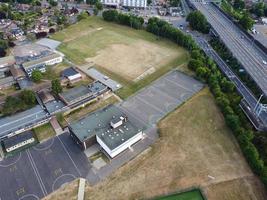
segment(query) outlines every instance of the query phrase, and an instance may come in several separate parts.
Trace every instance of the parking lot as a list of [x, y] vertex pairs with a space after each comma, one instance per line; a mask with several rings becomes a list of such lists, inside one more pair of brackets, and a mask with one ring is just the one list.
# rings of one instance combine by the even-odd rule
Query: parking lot
[[22, 152], [15, 156], [6, 159], [0, 163], [0, 172], [1, 176], [0, 183], [1, 190], [0, 191], [0, 200], [34, 200], [39, 199], [54, 191], [63, 185], [79, 177], [86, 177], [89, 170], [89, 165], [85, 155], [73, 142], [68, 134], [65, 133], [60, 136], [47, 141], [23, 152]]
[[121, 106], [130, 116], [134, 115], [136, 119], [141, 122], [145, 125], [154, 125], [167, 114], [173, 110], [188, 99], [202, 88], [203, 84], [189, 76], [177, 71], [172, 71], [166, 75], [161, 78], [157, 80], [149, 86], [141, 91], [137, 94], [131, 97], [122, 103]]

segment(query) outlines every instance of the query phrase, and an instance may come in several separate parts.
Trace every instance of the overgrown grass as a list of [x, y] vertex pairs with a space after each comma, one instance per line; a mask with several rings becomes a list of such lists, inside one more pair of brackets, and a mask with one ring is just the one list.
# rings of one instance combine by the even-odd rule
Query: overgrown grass
[[46, 123], [48, 124], [45, 124], [41, 126], [37, 127], [33, 129], [37, 139], [38, 139], [39, 142], [45, 141], [46, 140], [56, 135], [56, 134], [50, 123]]

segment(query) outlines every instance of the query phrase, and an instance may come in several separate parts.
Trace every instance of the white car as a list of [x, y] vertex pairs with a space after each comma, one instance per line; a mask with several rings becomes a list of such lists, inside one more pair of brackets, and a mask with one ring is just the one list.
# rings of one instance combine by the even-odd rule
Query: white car
[[263, 62], [262, 60], [263, 64], [267, 65], [267, 63], [264, 59]]

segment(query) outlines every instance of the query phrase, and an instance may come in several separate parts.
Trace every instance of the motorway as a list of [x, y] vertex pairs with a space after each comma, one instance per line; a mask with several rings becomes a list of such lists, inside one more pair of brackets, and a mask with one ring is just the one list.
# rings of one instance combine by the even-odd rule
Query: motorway
[[224, 43], [233, 54], [238, 60], [244, 68], [250, 75], [262, 90], [267, 97], [267, 65], [262, 62], [267, 60], [267, 55], [262, 51], [234, 24], [217, 8], [211, 4], [204, 4], [200, 2], [193, 2], [197, 9], [201, 11], [206, 17], [208, 21]]
[[[245, 100], [249, 106], [248, 110], [253, 116], [256, 121], [256, 117], [254, 109], [255, 108], [257, 104], [257, 100], [251, 92], [243, 83], [238, 77], [213, 49], [204, 38], [200, 37], [196, 37], [193, 33], [191, 35], [206, 54], [208, 56], [214, 60], [217, 64], [217, 65], [220, 69], [236, 87], [237, 90], [242, 96]], [[259, 123], [257, 124], [262, 123], [263, 126], [267, 127], [267, 113], [264, 111], [260, 113], [259, 118], [261, 122], [257, 121]]]

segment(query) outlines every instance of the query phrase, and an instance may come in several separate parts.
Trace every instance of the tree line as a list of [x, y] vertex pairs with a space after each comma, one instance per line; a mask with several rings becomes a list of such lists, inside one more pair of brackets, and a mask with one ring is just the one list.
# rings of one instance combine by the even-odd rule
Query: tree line
[[[166, 38], [187, 49], [191, 53], [191, 58], [187, 66], [196, 73], [196, 78], [207, 84], [215, 98], [216, 103], [224, 115], [225, 121], [228, 126], [232, 131], [236, 138], [245, 157], [254, 173], [260, 177], [265, 186], [267, 186], [267, 167], [260, 156], [259, 152], [253, 143], [255, 133], [243, 112], [240, 108], [239, 105], [241, 97], [236, 90], [235, 86], [231, 82], [225, 78], [212, 59], [206, 56], [202, 50], [197, 45], [191, 36], [186, 35], [166, 22], [157, 18], [149, 18], [147, 26], [145, 30], [159, 36]], [[117, 18], [118, 13], [115, 11], [104, 11], [103, 16], [104, 20], [120, 23]], [[129, 26], [129, 22], [123, 25]], [[127, 14], [119, 14], [123, 16]]]

